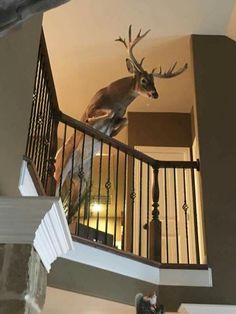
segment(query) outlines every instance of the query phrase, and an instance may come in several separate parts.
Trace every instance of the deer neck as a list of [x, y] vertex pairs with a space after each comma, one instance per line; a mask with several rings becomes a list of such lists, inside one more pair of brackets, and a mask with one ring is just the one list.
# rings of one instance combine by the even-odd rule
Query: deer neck
[[115, 102], [120, 104], [125, 107], [127, 107], [138, 95], [138, 94], [135, 89], [136, 85], [136, 79], [132, 76], [128, 77], [125, 77], [114, 82], [108, 86], [109, 93], [115, 97], [116, 101]]

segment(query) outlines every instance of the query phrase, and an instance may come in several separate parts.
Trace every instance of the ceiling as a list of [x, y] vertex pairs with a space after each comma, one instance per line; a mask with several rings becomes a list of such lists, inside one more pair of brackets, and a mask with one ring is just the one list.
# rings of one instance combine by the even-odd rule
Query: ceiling
[[115, 80], [128, 75], [125, 64], [126, 51], [121, 44], [113, 40], [119, 36], [127, 36], [128, 27], [131, 23], [135, 34], [141, 26], [144, 31], [151, 28], [151, 31], [135, 49], [135, 54], [138, 59], [145, 56], [144, 67], [149, 71], [161, 65], [163, 69], [168, 69], [176, 60], [181, 67], [187, 61], [189, 65], [188, 70], [178, 77], [167, 80], [156, 79], [155, 83], [160, 96], [158, 100], [150, 100], [139, 96], [128, 109], [132, 111], [161, 112], [190, 112], [194, 99], [193, 74], [192, 76], [190, 34], [228, 34], [229, 30], [234, 33], [236, 16], [234, 8], [235, 0], [150, 0], [146, 1], [140, 0], [72, 0], [66, 4], [48, 12], [44, 16], [44, 27], [60, 108], [67, 114], [79, 119], [95, 92]]

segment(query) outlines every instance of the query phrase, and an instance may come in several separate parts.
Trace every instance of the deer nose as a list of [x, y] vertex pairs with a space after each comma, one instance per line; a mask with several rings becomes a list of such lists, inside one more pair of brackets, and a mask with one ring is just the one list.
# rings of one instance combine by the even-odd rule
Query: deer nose
[[151, 94], [152, 98], [157, 99], [159, 96], [157, 92], [156, 91], [152, 91]]

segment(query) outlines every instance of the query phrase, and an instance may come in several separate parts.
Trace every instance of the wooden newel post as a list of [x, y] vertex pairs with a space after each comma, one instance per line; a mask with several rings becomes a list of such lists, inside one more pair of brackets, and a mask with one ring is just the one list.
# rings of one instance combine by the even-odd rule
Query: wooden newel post
[[153, 168], [153, 180], [152, 195], [153, 201], [152, 208], [153, 206], [152, 216], [152, 220], [149, 227], [150, 232], [149, 247], [149, 251], [150, 259], [156, 261], [161, 262], [161, 222], [159, 219], [159, 209], [158, 211], [159, 203], [159, 188], [158, 177], [159, 169], [157, 165]]

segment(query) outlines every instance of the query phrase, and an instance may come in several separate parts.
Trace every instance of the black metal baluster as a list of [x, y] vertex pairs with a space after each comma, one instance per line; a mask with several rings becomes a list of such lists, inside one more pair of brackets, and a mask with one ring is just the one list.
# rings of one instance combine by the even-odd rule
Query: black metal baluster
[[131, 253], [133, 253], [134, 249], [134, 240], [133, 242], [134, 234], [133, 236], [134, 230], [134, 205], [136, 196], [135, 187], [135, 158], [133, 155], [132, 160], [133, 160], [132, 173], [132, 190], [130, 194], [131, 202]]
[[59, 121], [57, 116], [54, 110], [50, 108], [51, 113], [50, 114], [51, 122], [51, 126], [50, 133], [51, 131], [50, 140], [49, 158], [48, 161], [48, 169], [46, 185], [46, 192], [48, 196], [55, 196], [56, 188], [56, 182], [54, 177], [55, 167], [55, 157], [57, 149], [57, 130]]
[[122, 221], [123, 219], [122, 225], [123, 225], [122, 242], [122, 250], [124, 250], [125, 241], [126, 231], [125, 233], [126, 223], [126, 194], [126, 190], [127, 174], [127, 155], [125, 152], [124, 169], [124, 187], [123, 208], [123, 214]]
[[59, 189], [59, 196], [61, 196], [62, 183], [63, 173], [64, 165], [64, 161], [65, 145], [66, 140], [67, 128], [67, 124], [64, 124], [64, 132], [63, 137], [62, 152], [61, 168], [60, 180]]
[[93, 170], [93, 166], [94, 150], [94, 137], [92, 137], [91, 149], [90, 162], [90, 179], [88, 195], [88, 205], [87, 210], [88, 208], [87, 221], [87, 239], [89, 236], [89, 226], [90, 220], [91, 208], [90, 210], [91, 202], [91, 194], [92, 186]]
[[37, 95], [35, 111], [34, 119], [33, 124], [33, 137], [31, 149], [30, 155], [32, 159], [34, 162], [35, 164], [36, 158], [36, 148], [38, 128], [38, 122], [37, 124], [38, 119], [39, 109], [41, 97], [42, 90], [42, 86], [43, 72], [41, 67], [40, 66], [39, 81], [39, 85]]
[[139, 194], [140, 192], [139, 197], [139, 256], [141, 256], [142, 237], [142, 168], [143, 170], [142, 166], [142, 162], [140, 159], [140, 182], [139, 191], [140, 189]]
[[169, 263], [169, 239], [168, 222], [168, 205], [167, 188], [167, 170], [168, 169], [164, 168], [164, 182], [165, 198], [165, 218], [166, 240], [166, 262]]
[[[101, 141], [100, 146], [100, 150], [99, 167], [99, 172], [98, 189], [98, 204], [100, 207], [101, 197], [101, 191], [102, 175], [102, 167], [103, 151], [103, 141]], [[98, 241], [98, 237], [99, 225], [100, 214], [98, 210], [97, 212], [97, 216], [96, 227], [96, 241]]]
[[114, 241], [113, 246], [116, 247], [116, 242], [117, 226], [117, 213], [118, 197], [118, 191], [119, 175], [119, 149], [117, 149], [116, 166], [116, 183], [115, 200], [115, 213], [114, 230]]
[[[70, 224], [73, 217], [72, 206], [71, 202], [72, 196], [72, 188], [74, 172], [74, 157], [75, 151], [76, 135], [76, 129], [74, 129], [73, 147], [72, 156], [72, 164], [71, 168], [70, 185], [69, 195], [68, 208], [68, 214], [67, 218], [68, 224]], [[73, 206], [75, 205], [74, 203]], [[73, 192], [75, 192], [74, 190]]]
[[44, 172], [43, 174], [46, 156], [46, 153], [48, 149], [49, 142], [47, 138], [47, 129], [49, 116], [50, 108], [49, 89], [48, 84], [49, 86], [49, 82], [47, 77], [45, 80], [45, 88], [46, 86], [44, 103], [43, 122], [42, 142], [40, 154], [40, 165], [38, 171], [40, 175], [40, 179], [41, 177], [43, 180]]
[[53, 115], [51, 107], [51, 99], [50, 102], [50, 106], [48, 122], [48, 129], [49, 147], [47, 156], [46, 169], [45, 180], [45, 184], [44, 186], [47, 191], [47, 184], [49, 177], [51, 171], [52, 173], [52, 166], [51, 153], [53, 142], [52, 144], [53, 136], [53, 131], [52, 133], [53, 127]]
[[191, 171], [192, 189], [193, 206], [194, 222], [195, 237], [196, 253], [196, 258], [197, 264], [200, 264], [200, 255], [199, 244], [198, 227], [197, 209], [196, 198], [195, 180], [195, 175], [194, 171], [195, 171], [192, 167]]
[[[38, 60], [36, 71], [34, 85], [34, 90], [32, 100], [32, 104], [30, 116], [30, 121], [28, 129], [28, 134], [26, 146], [26, 155], [27, 157], [31, 157], [30, 154], [31, 147], [33, 134], [33, 128], [34, 114], [36, 106], [37, 92], [37, 88], [38, 76], [40, 68], [40, 64]], [[40, 54], [40, 50], [39, 48], [39, 52]], [[39, 55], [38, 58], [39, 60]]]
[[185, 226], [186, 242], [187, 259], [187, 263], [189, 264], [190, 263], [189, 256], [189, 244], [188, 227], [188, 210], [189, 208], [187, 204], [186, 193], [186, 183], [185, 172], [185, 168], [183, 168], [183, 180], [184, 196], [184, 200], [182, 208], [183, 208], [185, 215]]
[[[85, 173], [84, 172], [84, 167], [83, 162], [84, 164], [84, 153], [85, 143], [86, 135], [87, 134], [83, 133], [82, 147], [81, 156], [81, 163], [79, 166], [78, 172], [78, 176], [80, 180], [79, 194], [78, 203], [78, 209], [77, 226], [77, 234], [79, 237], [80, 233], [80, 225], [81, 207], [81, 196], [83, 189], [83, 182]], [[85, 220], [85, 212], [84, 213], [84, 218]], [[87, 192], [85, 189], [85, 193]], [[83, 222], [84, 225], [84, 220]], [[85, 206], [84, 209], [85, 210]]]
[[34, 153], [34, 162], [36, 166], [36, 169], [38, 169], [39, 152], [40, 142], [40, 136], [43, 119], [42, 113], [43, 99], [45, 92], [44, 76], [43, 65], [43, 57], [41, 63], [42, 73], [40, 89], [39, 97], [38, 102], [38, 107], [36, 119], [35, 134], [35, 140], [34, 144], [35, 148]]
[[43, 175], [43, 171], [45, 156], [45, 152], [49, 143], [47, 142], [46, 137], [47, 121], [49, 112], [48, 103], [48, 93], [46, 93], [45, 102], [45, 106], [44, 115], [43, 124], [42, 139], [42, 143], [40, 153], [40, 165], [38, 170], [39, 174], [39, 175], [42, 181]]
[[150, 216], [149, 218], [150, 204], [150, 166], [151, 165], [147, 164], [147, 220], [145, 228], [146, 228], [147, 232], [147, 236], [146, 251], [147, 251], [146, 254], [147, 258], [149, 258], [149, 222]]
[[31, 131], [29, 143], [28, 153], [28, 157], [30, 157], [33, 161], [33, 153], [32, 155], [33, 149], [34, 138], [35, 128], [36, 118], [37, 106], [39, 94], [39, 89], [41, 74], [41, 69], [40, 62], [38, 59], [38, 64], [36, 82], [33, 97], [33, 107], [31, 123]]
[[45, 151], [45, 155], [43, 171], [42, 182], [45, 189], [46, 189], [47, 182], [48, 178], [48, 171], [49, 165], [50, 153], [52, 142], [51, 144], [52, 136], [52, 119], [51, 115], [52, 115], [51, 111], [51, 107], [50, 98], [48, 100], [48, 112], [46, 132], [46, 140], [48, 144], [46, 147]]
[[106, 206], [106, 210], [105, 227], [105, 244], [107, 244], [107, 240], [108, 226], [108, 220], [109, 210], [110, 192], [111, 187], [110, 176], [110, 172], [111, 154], [111, 145], [109, 145], [108, 160], [108, 174], [107, 181], [105, 185], [105, 186], [107, 193]]
[[178, 228], [178, 215], [177, 196], [177, 192], [176, 175], [176, 170], [175, 166], [173, 170], [174, 172], [174, 200], [175, 206], [174, 204], [175, 208], [175, 227], [176, 239], [176, 243], [177, 259], [177, 263], [179, 263], [179, 241], [178, 237], [179, 239]]
[[38, 133], [37, 152], [37, 161], [35, 162], [36, 168], [38, 170], [39, 176], [40, 174], [40, 170], [39, 172], [40, 167], [40, 163], [42, 159], [42, 154], [43, 138], [44, 116], [45, 118], [44, 108], [45, 104], [46, 90], [45, 78], [43, 78], [43, 89], [41, 102], [39, 111], [38, 122], [37, 120], [38, 126]]

